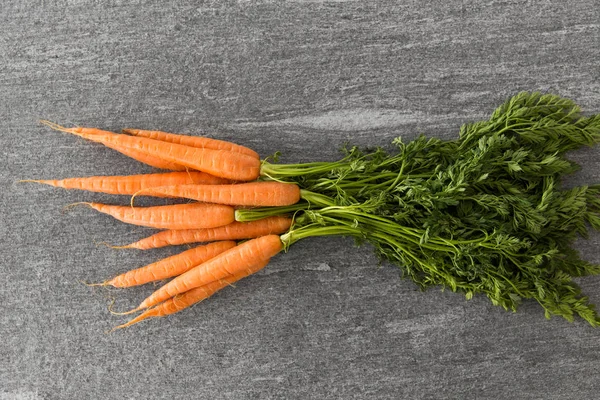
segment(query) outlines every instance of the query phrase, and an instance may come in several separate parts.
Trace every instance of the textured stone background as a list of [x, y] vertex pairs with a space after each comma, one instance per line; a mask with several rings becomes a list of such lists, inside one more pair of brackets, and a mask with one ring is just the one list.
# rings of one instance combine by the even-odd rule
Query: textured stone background
[[[109, 335], [103, 332], [122, 320], [105, 310], [112, 296], [122, 310], [136, 303], [153, 289], [147, 287], [124, 291], [92, 290], [78, 281], [98, 281], [181, 250], [167, 249], [145, 252], [111, 250], [96, 242], [126, 243], [149, 234], [149, 230], [125, 225], [81, 207], [64, 212], [64, 205], [80, 200], [127, 201], [122, 199], [15, 183], [17, 179], [139, 173], [152, 171], [108, 149], [40, 126], [38, 119], [118, 130], [128, 126], [198, 134], [203, 133], [249, 145], [265, 156], [281, 150], [285, 162], [335, 159], [343, 142], [383, 145], [399, 134], [408, 139], [421, 132], [433, 136], [453, 138], [462, 122], [486, 117], [499, 102], [522, 89], [548, 91], [576, 99], [587, 112], [600, 112], [600, 12], [597, 1], [260, 1], [4, 1], [0, 6], [0, 278], [0, 399], [164, 398], [413, 399], [462, 398], [592, 399], [600, 389], [600, 332], [579, 321], [545, 320], [539, 305], [527, 301], [516, 315], [494, 307], [482, 296], [466, 302], [461, 295], [433, 290], [422, 294], [390, 265], [379, 268], [368, 247], [355, 249], [348, 239], [308, 239], [274, 260], [266, 270], [186, 312]], [[574, 153], [585, 169], [565, 184], [600, 181], [600, 148]], [[599, 234], [578, 245], [586, 259], [600, 263]], [[594, 302], [600, 303], [600, 278], [592, 277], [579, 280]]]

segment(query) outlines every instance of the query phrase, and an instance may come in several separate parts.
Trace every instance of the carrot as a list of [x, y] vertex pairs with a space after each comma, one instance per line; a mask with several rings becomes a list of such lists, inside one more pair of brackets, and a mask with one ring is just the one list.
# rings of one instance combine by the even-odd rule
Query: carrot
[[182, 165], [176, 163], [163, 160], [157, 157], [151, 156], [131, 148], [124, 147], [109, 143], [104, 145], [107, 147], [117, 151], [123, 154], [144, 164], [160, 169], [175, 171], [185, 171], [188, 169], [186, 166]]
[[283, 249], [283, 245], [278, 235], [266, 235], [242, 243], [231, 249], [224, 252], [175, 278], [157, 290], [143, 301], [135, 310], [139, 310], [151, 307], [176, 295], [238, 273], [242, 271], [249, 271], [252, 266], [261, 261], [270, 258], [278, 253]]
[[121, 288], [136, 286], [164, 279], [179, 275], [227, 250], [236, 246], [235, 241], [221, 241], [190, 249], [183, 252], [142, 267], [124, 273], [102, 283], [102, 287], [109, 285]]
[[85, 204], [98, 211], [109, 215], [119, 220], [130, 224], [161, 229], [180, 229], [203, 228], [212, 228], [229, 224], [234, 221], [234, 209], [230, 206], [214, 204], [197, 203], [144, 207], [135, 207], [103, 204], [91, 202], [75, 204]]
[[286, 231], [291, 227], [292, 219], [280, 216], [274, 216], [259, 220], [248, 222], [236, 222], [220, 227], [204, 229], [172, 230], [167, 230], [159, 232], [153, 235], [130, 244], [122, 246], [112, 246], [115, 248], [128, 248], [144, 250], [163, 247], [171, 245], [179, 245], [200, 242], [208, 242], [222, 240], [230, 240], [247, 239], [272, 234], [280, 234]]
[[[152, 156], [150, 156], [132, 148], [129, 148], [112, 143], [104, 143], [104, 145], [142, 163], [156, 168], [175, 171], [186, 171], [187, 167]], [[58, 130], [62, 130], [61, 127], [49, 121], [42, 120], [40, 122], [51, 127], [52, 128]]]
[[44, 120], [44, 123], [54, 129], [74, 134], [87, 139], [107, 145], [111, 144], [135, 150], [147, 155], [220, 177], [240, 181], [249, 181], [258, 178], [260, 169], [260, 160], [254, 157], [229, 151], [193, 147], [151, 139], [118, 134], [93, 128], [76, 127], [72, 128], [66, 128]]
[[152, 187], [140, 190], [136, 195], [179, 197], [210, 203], [224, 204], [240, 206], [283, 206], [295, 204], [300, 200], [300, 188], [295, 184], [270, 181], [268, 182], [254, 182], [224, 185], [196, 184], [189, 184]]
[[[23, 180], [26, 182], [34, 182], [67, 189], [75, 189], [112, 194], [123, 195], [133, 195], [145, 189], [157, 186], [173, 185], [200, 184], [205, 184], [216, 185], [228, 183], [229, 181], [225, 179], [216, 177], [202, 172], [190, 171], [188, 172], [177, 172], [150, 174], [145, 174], [126, 176], [100, 176], [69, 178], [60, 180]], [[167, 195], [161, 195], [157, 193], [152, 196], [159, 197], [172, 197]]]
[[220, 280], [212, 282], [177, 295], [147, 310], [138, 316], [126, 323], [113, 328], [111, 332], [118, 329], [125, 328], [152, 317], [162, 317], [176, 313], [210, 297], [218, 291], [248, 276], [261, 270], [269, 263], [270, 259], [262, 260], [261, 261], [245, 270], [244, 270]]
[[122, 132], [139, 137], [143, 137], [173, 143], [200, 148], [205, 148], [217, 150], [225, 150], [248, 155], [258, 159], [259, 155], [252, 149], [226, 141], [209, 138], [169, 133], [160, 131], [133, 129], [122, 129]]

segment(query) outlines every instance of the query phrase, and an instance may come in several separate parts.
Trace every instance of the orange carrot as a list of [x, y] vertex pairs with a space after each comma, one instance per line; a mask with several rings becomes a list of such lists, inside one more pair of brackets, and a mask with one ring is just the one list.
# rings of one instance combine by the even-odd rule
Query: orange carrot
[[[24, 180], [28, 182], [34, 182], [67, 189], [75, 189], [112, 194], [123, 195], [133, 195], [145, 189], [157, 186], [174, 185], [199, 184], [219, 185], [231, 182], [230, 181], [201, 172], [191, 171], [187, 172], [177, 172], [150, 174], [145, 174], [126, 176], [100, 176], [69, 178], [60, 180]], [[173, 197], [166, 195], [161, 195], [157, 193], [152, 196], [159, 197]]]
[[136, 207], [113, 205], [109, 205], [98, 203], [91, 202], [87, 203], [75, 203], [78, 204], [85, 204], [100, 212], [107, 214], [121, 221], [131, 224], [162, 229], [181, 229], [204, 228], [212, 228], [229, 224], [234, 221], [234, 209], [230, 206], [214, 204], [196, 203], [159, 206], [145, 207]]
[[[175, 171], [185, 171], [189, 168], [185, 166], [160, 159], [160, 158], [148, 155], [134, 149], [125, 147], [112, 143], [104, 143], [104, 145], [142, 163], [156, 168]], [[44, 124], [49, 126], [54, 129], [60, 130], [58, 125], [55, 124], [48, 121], [40, 121]]]
[[241, 206], [283, 206], [295, 204], [300, 200], [300, 188], [295, 184], [270, 181], [268, 182], [254, 182], [226, 185], [192, 184], [152, 187], [140, 190], [137, 194], [152, 196], [164, 196], [185, 198], [203, 202]]
[[126, 323], [113, 328], [112, 332], [117, 329], [125, 328], [149, 318], [156, 317], [162, 317], [176, 313], [210, 297], [218, 291], [248, 276], [261, 270], [269, 263], [270, 259], [262, 260], [258, 263], [244, 270], [220, 280], [209, 283], [203, 286], [198, 287], [177, 295], [147, 310], [135, 318]]
[[188, 169], [186, 166], [171, 162], [143, 153], [132, 148], [129, 148], [110, 143], [104, 145], [144, 164], [160, 169], [175, 171], [185, 171]]
[[236, 246], [235, 241], [222, 241], [196, 247], [137, 269], [132, 270], [119, 275], [103, 283], [103, 286], [109, 285], [121, 288], [136, 286], [168, 278], [179, 275], [205, 262], [223, 252]]
[[139, 310], [154, 306], [176, 295], [238, 273], [242, 271], [249, 271], [252, 266], [263, 260], [270, 258], [280, 252], [284, 248], [278, 235], [266, 235], [242, 243], [231, 249], [224, 252], [196, 267], [175, 278], [157, 290], [140, 304], [135, 310]]
[[292, 219], [280, 216], [274, 216], [259, 220], [248, 222], [236, 222], [220, 227], [204, 229], [172, 230], [168, 230], [162, 231], [133, 243], [123, 246], [113, 246], [116, 248], [132, 248], [144, 250], [163, 247], [173, 245], [179, 245], [200, 242], [209, 242], [221, 240], [230, 240], [247, 239], [272, 234], [280, 234], [286, 231], [291, 227]]
[[129, 129], [122, 129], [122, 132], [132, 135], [142, 137], [173, 143], [194, 147], [218, 150], [225, 150], [248, 155], [258, 159], [259, 155], [252, 149], [226, 141], [203, 137], [184, 135], [151, 130]]
[[229, 151], [193, 147], [141, 137], [136, 137], [123, 134], [118, 134], [93, 128], [76, 127], [72, 128], [66, 128], [44, 120], [44, 123], [54, 129], [74, 134], [87, 139], [107, 145], [111, 144], [135, 150], [147, 155], [220, 177], [240, 181], [250, 181], [258, 178], [260, 169], [260, 160], [254, 157]]

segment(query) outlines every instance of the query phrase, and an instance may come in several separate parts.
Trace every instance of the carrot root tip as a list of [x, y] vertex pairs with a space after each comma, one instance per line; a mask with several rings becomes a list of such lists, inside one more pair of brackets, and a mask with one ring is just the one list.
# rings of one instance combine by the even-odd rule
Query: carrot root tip
[[137, 317], [138, 318], [134, 318], [129, 321], [125, 323], [114, 327], [105, 333], [109, 334], [112, 333], [117, 330], [129, 327], [142, 321], [146, 319], [147, 318], [143, 318]]
[[112, 310], [112, 308], [115, 302], [114, 303], [114, 299], [108, 307], [108, 310], [111, 314], [120, 316], [123, 315], [127, 315], [132, 314], [141, 310], [139, 307], [125, 312], [117, 312]]
[[130, 322], [124, 324], [116, 326], [106, 331], [105, 330], [105, 334], [111, 334], [116, 331], [120, 329], [126, 328], [126, 327], [130, 325], [126, 325]]
[[54, 130], [60, 131], [68, 133], [74, 133], [72, 129], [67, 128], [53, 122], [46, 120], [40, 120], [39, 122], [49, 127]]
[[126, 328], [145, 320], [152, 318], [159, 316], [158, 315], [152, 312], [156, 309], [154, 308], [150, 309], [125, 323], [114, 327], [107, 333], [111, 333], [116, 330]]
[[107, 242], [103, 241], [104, 242], [98, 242], [96, 243], [98, 246], [103, 245], [112, 249], [127, 249], [134, 248], [129, 245], [124, 245], [118, 246], [112, 245]]
[[85, 281], [82, 280], [79, 282], [89, 287], [106, 286], [108, 286], [110, 281], [105, 281], [97, 283], [89, 283]]
[[18, 180], [17, 183], [41, 183], [45, 182], [43, 180], [27, 179], [20, 179], [22, 180]]
[[130, 204], [131, 208], [134, 208], [134, 200], [136, 196], [137, 196], [145, 190], [143, 189], [140, 190], [134, 193], [131, 197]]
[[91, 203], [89, 202], [75, 202], [77, 203], [72, 203], [67, 205], [63, 207], [63, 212], [65, 212], [76, 206], [83, 205], [90, 206], [91, 208]]

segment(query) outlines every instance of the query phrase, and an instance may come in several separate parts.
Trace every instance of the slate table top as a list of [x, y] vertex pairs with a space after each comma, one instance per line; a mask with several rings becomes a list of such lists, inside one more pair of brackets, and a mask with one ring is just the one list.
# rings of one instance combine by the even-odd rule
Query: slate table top
[[[525, 302], [518, 313], [505, 312], [480, 295], [469, 301], [449, 291], [433, 290], [423, 293], [389, 264], [380, 267], [368, 246], [357, 248], [347, 238], [310, 238], [275, 258], [267, 269], [187, 311], [108, 335], [104, 331], [124, 320], [106, 312], [111, 297], [123, 308], [134, 305], [153, 288], [145, 287], [124, 291], [87, 288], [80, 281], [98, 281], [182, 250], [170, 248], [146, 252], [112, 250], [99, 242], [126, 243], [150, 234], [149, 229], [127, 226], [83, 207], [64, 211], [65, 204], [86, 200], [117, 201], [114, 197], [18, 183], [18, 179], [144, 173], [153, 171], [105, 147], [40, 126], [39, 119], [113, 130], [135, 127], [211, 136], [248, 145], [265, 157], [280, 150], [283, 162], [336, 159], [343, 144], [386, 145], [397, 135], [409, 140], [419, 134], [453, 139], [462, 123], [487, 117], [498, 104], [521, 90], [552, 92], [576, 100], [586, 112], [600, 112], [600, 9], [596, 1], [289, 1], [58, 1], [8, 0], [0, 6], [0, 271], [0, 399], [147, 399], [158, 398], [243, 399], [503, 399], [597, 399], [600, 388], [600, 331], [579, 320], [545, 319], [538, 303]], [[580, 150], [571, 156], [585, 167], [564, 184], [592, 183], [600, 181], [600, 148]], [[576, 244], [586, 260], [600, 262], [600, 234]], [[600, 277], [577, 280], [594, 303], [600, 303]]]

